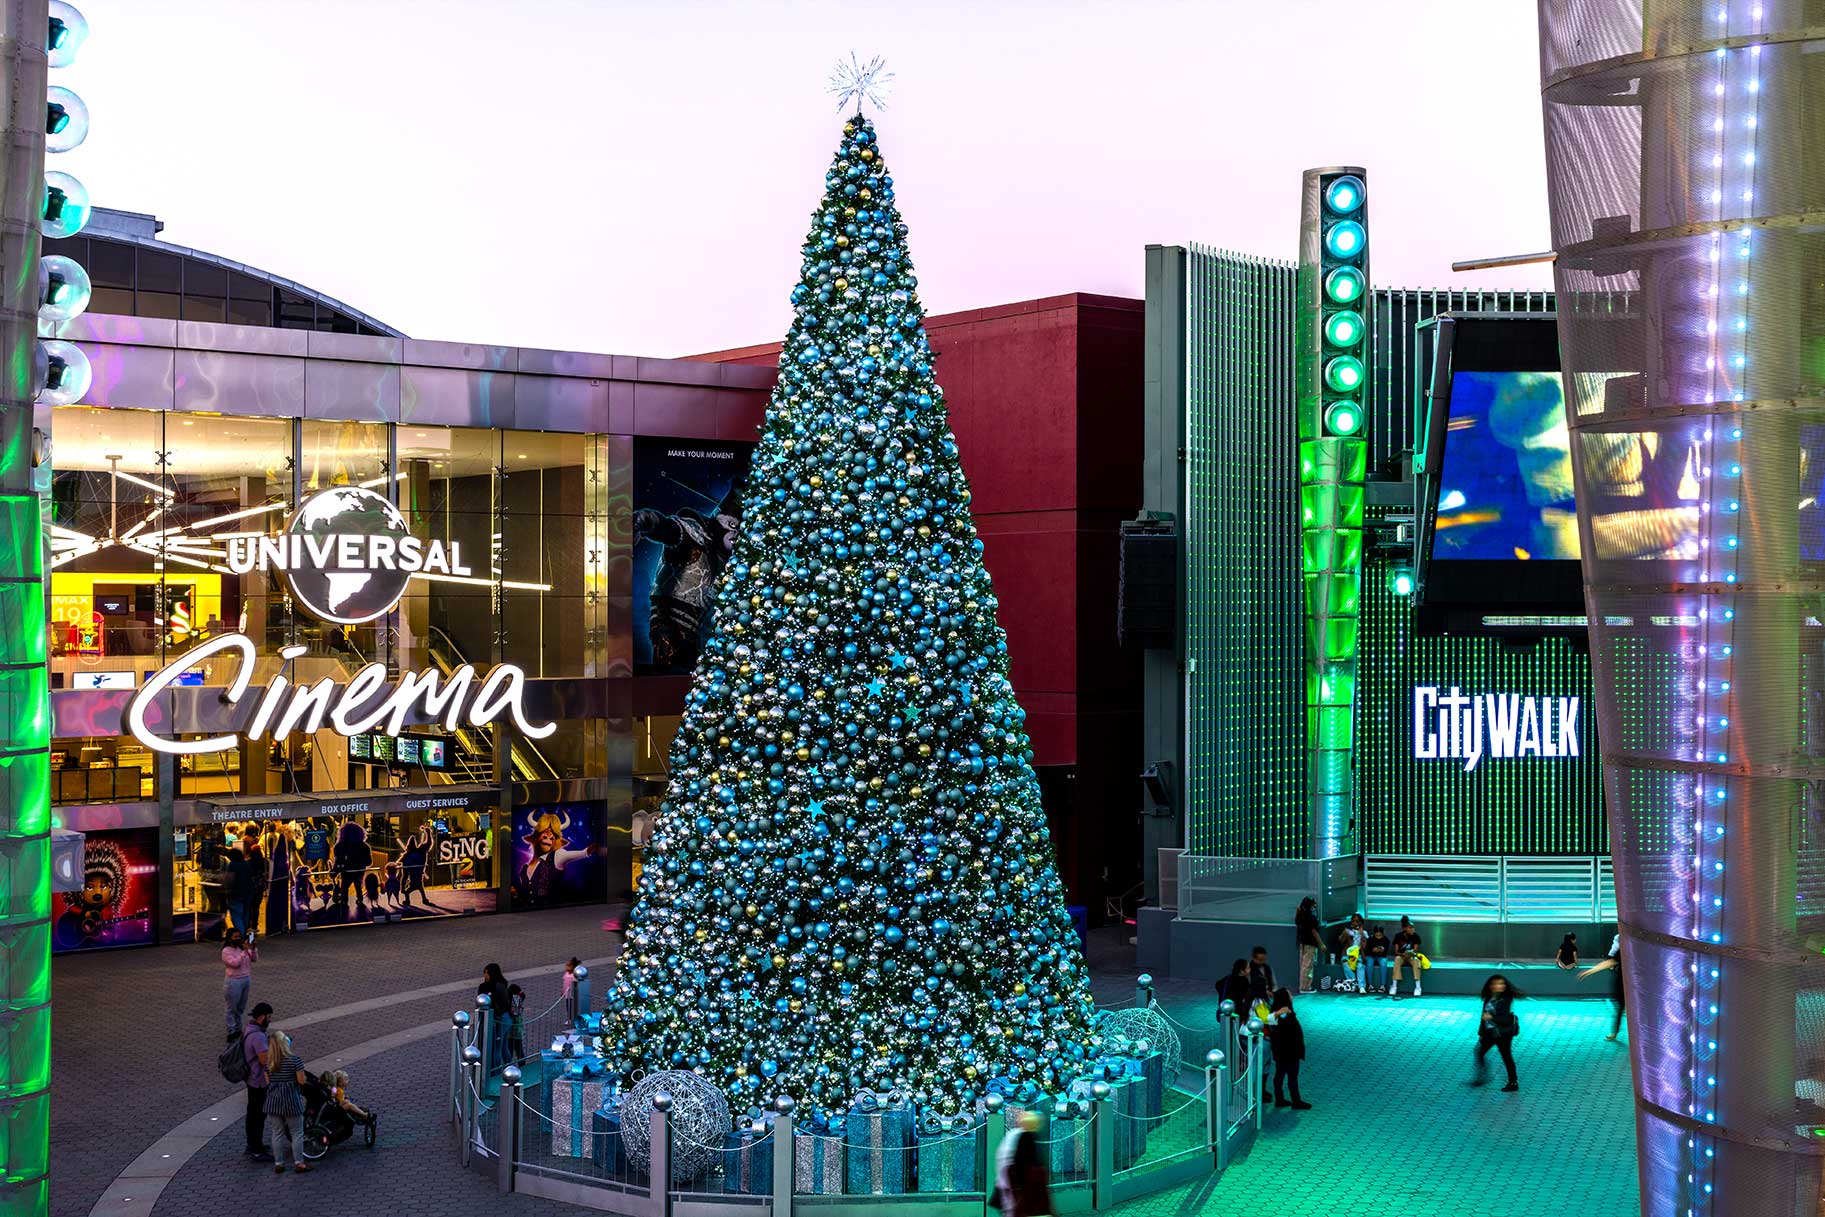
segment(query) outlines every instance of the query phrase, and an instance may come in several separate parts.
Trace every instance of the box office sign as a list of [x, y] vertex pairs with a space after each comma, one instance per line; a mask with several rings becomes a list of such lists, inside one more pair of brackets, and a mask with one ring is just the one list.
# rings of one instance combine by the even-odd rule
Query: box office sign
[[[196, 819], [216, 823], [242, 823], [252, 821], [401, 814], [419, 812], [431, 813], [493, 810], [500, 806], [501, 792], [491, 786], [472, 789], [401, 790], [359, 798], [293, 796], [266, 801], [202, 802]], [[316, 861], [327, 856], [328, 841], [325, 837], [322, 854], [316, 854]], [[311, 842], [306, 841], [307, 858], [312, 856]]]

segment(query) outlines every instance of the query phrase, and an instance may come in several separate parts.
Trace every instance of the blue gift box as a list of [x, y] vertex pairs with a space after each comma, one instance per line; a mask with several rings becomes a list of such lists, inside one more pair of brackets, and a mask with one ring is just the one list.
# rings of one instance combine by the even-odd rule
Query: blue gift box
[[582, 1158], [592, 1156], [585, 1146], [585, 1134], [591, 1127], [588, 1116], [603, 1105], [606, 1089], [605, 1082], [574, 1075], [567, 1075], [549, 1080], [545, 1088], [549, 1110], [546, 1114], [550, 1121], [550, 1153], [559, 1156]]
[[621, 1123], [618, 1105], [607, 1109], [599, 1109], [591, 1114], [591, 1157], [596, 1167], [611, 1177], [626, 1176], [630, 1171], [621, 1130]]
[[1165, 1058], [1162, 1052], [1153, 1052], [1143, 1057], [1125, 1056], [1107, 1058], [1105, 1063], [1111, 1067], [1116, 1078], [1134, 1078], [1142, 1084], [1140, 1099], [1144, 1114], [1149, 1117], [1158, 1117], [1164, 1112], [1165, 1078]]
[[773, 1188], [773, 1138], [769, 1135], [758, 1137], [751, 1131], [730, 1134], [726, 1140], [722, 1158], [725, 1181], [728, 1190], [753, 1195], [771, 1195]]
[[919, 1132], [916, 1145], [917, 1191], [923, 1194], [978, 1191], [982, 1189], [977, 1175], [984, 1128], [977, 1126], [966, 1130]]
[[1129, 1077], [1109, 1084], [1112, 1091], [1109, 1106], [1114, 1125], [1114, 1146], [1115, 1168], [1122, 1171], [1136, 1164], [1144, 1153], [1151, 1121], [1147, 1117], [1144, 1079]]
[[1093, 1139], [1091, 1131], [1090, 1109], [1087, 1100], [1067, 1103], [1064, 1110], [1055, 1112], [1041, 1140], [1049, 1172], [1055, 1176], [1078, 1176], [1091, 1174], [1093, 1157]]
[[911, 1105], [900, 1098], [866, 1094], [857, 1098], [844, 1118], [844, 1139], [848, 1194], [904, 1195], [914, 1179], [912, 1156], [915, 1116]]
[[844, 1143], [841, 1137], [802, 1133], [795, 1134], [794, 1154], [795, 1192], [803, 1194], [836, 1195], [843, 1193], [843, 1155]]

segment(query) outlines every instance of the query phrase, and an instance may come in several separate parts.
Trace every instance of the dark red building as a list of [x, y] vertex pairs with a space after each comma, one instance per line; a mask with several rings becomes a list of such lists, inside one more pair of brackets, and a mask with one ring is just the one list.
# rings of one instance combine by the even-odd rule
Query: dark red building
[[[1072, 294], [927, 318], [927, 328], [973, 498], [974, 513], [1008, 639], [1012, 680], [1027, 715], [1042, 792], [1071, 899], [1101, 921], [1105, 897], [1116, 897], [1138, 882], [1141, 745], [1140, 651], [1116, 645], [1119, 524], [1139, 513], [1142, 497], [1143, 301]], [[697, 356], [710, 361], [773, 366], [781, 347], [774, 343]]]

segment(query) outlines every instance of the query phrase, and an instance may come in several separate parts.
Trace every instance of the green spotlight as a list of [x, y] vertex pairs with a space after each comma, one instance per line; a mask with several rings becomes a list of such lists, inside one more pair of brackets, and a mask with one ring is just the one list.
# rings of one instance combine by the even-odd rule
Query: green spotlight
[[1364, 378], [1364, 369], [1360, 360], [1350, 355], [1339, 355], [1329, 360], [1325, 365], [1324, 374], [1325, 382], [1330, 389], [1339, 393], [1352, 393], [1360, 388]]
[[1352, 436], [1360, 430], [1362, 423], [1362, 415], [1356, 403], [1345, 400], [1338, 400], [1327, 406], [1324, 417], [1325, 429], [1331, 434], [1337, 436]]
[[1354, 267], [1344, 266], [1331, 271], [1325, 278], [1325, 291], [1328, 298], [1332, 303], [1343, 305], [1353, 304], [1364, 294], [1365, 283], [1362, 273]]
[[1404, 567], [1397, 567], [1391, 571], [1388, 580], [1388, 590], [1397, 597], [1408, 597], [1413, 594], [1415, 587], [1415, 578], [1412, 570]]
[[1325, 190], [1324, 199], [1326, 207], [1334, 213], [1341, 215], [1348, 215], [1360, 209], [1364, 196], [1364, 189], [1362, 181], [1354, 175], [1344, 175], [1332, 180]]
[[1366, 232], [1362, 225], [1352, 220], [1342, 220], [1326, 229], [1324, 239], [1326, 251], [1332, 258], [1345, 259], [1355, 258], [1361, 255], [1366, 245]]
[[1364, 334], [1364, 325], [1362, 316], [1354, 311], [1347, 310], [1332, 314], [1324, 323], [1324, 333], [1326, 341], [1333, 346], [1346, 348], [1355, 346], [1362, 341]]

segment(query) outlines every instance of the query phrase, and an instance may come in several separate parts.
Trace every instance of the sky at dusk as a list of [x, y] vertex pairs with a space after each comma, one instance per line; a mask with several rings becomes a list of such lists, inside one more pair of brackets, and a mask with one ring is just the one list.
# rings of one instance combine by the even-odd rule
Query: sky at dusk
[[79, 64], [53, 75], [88, 100], [94, 131], [82, 149], [52, 159], [87, 183], [97, 204], [159, 215], [168, 238], [304, 282], [421, 338], [670, 356], [780, 339], [803, 240], [842, 121], [824, 83], [839, 57], [883, 55], [896, 78], [878, 125], [929, 312], [945, 312], [1073, 291], [1142, 296], [1144, 245], [1194, 242], [1286, 259], [1294, 254], [1300, 170], [1345, 162], [1369, 168], [1373, 279], [1392, 286], [1547, 288], [1546, 266], [1453, 275], [1452, 259], [1534, 251], [1548, 246], [1535, 20], [1532, 0], [1112, 0], [851, 0], [78, 0], [93, 28]]

